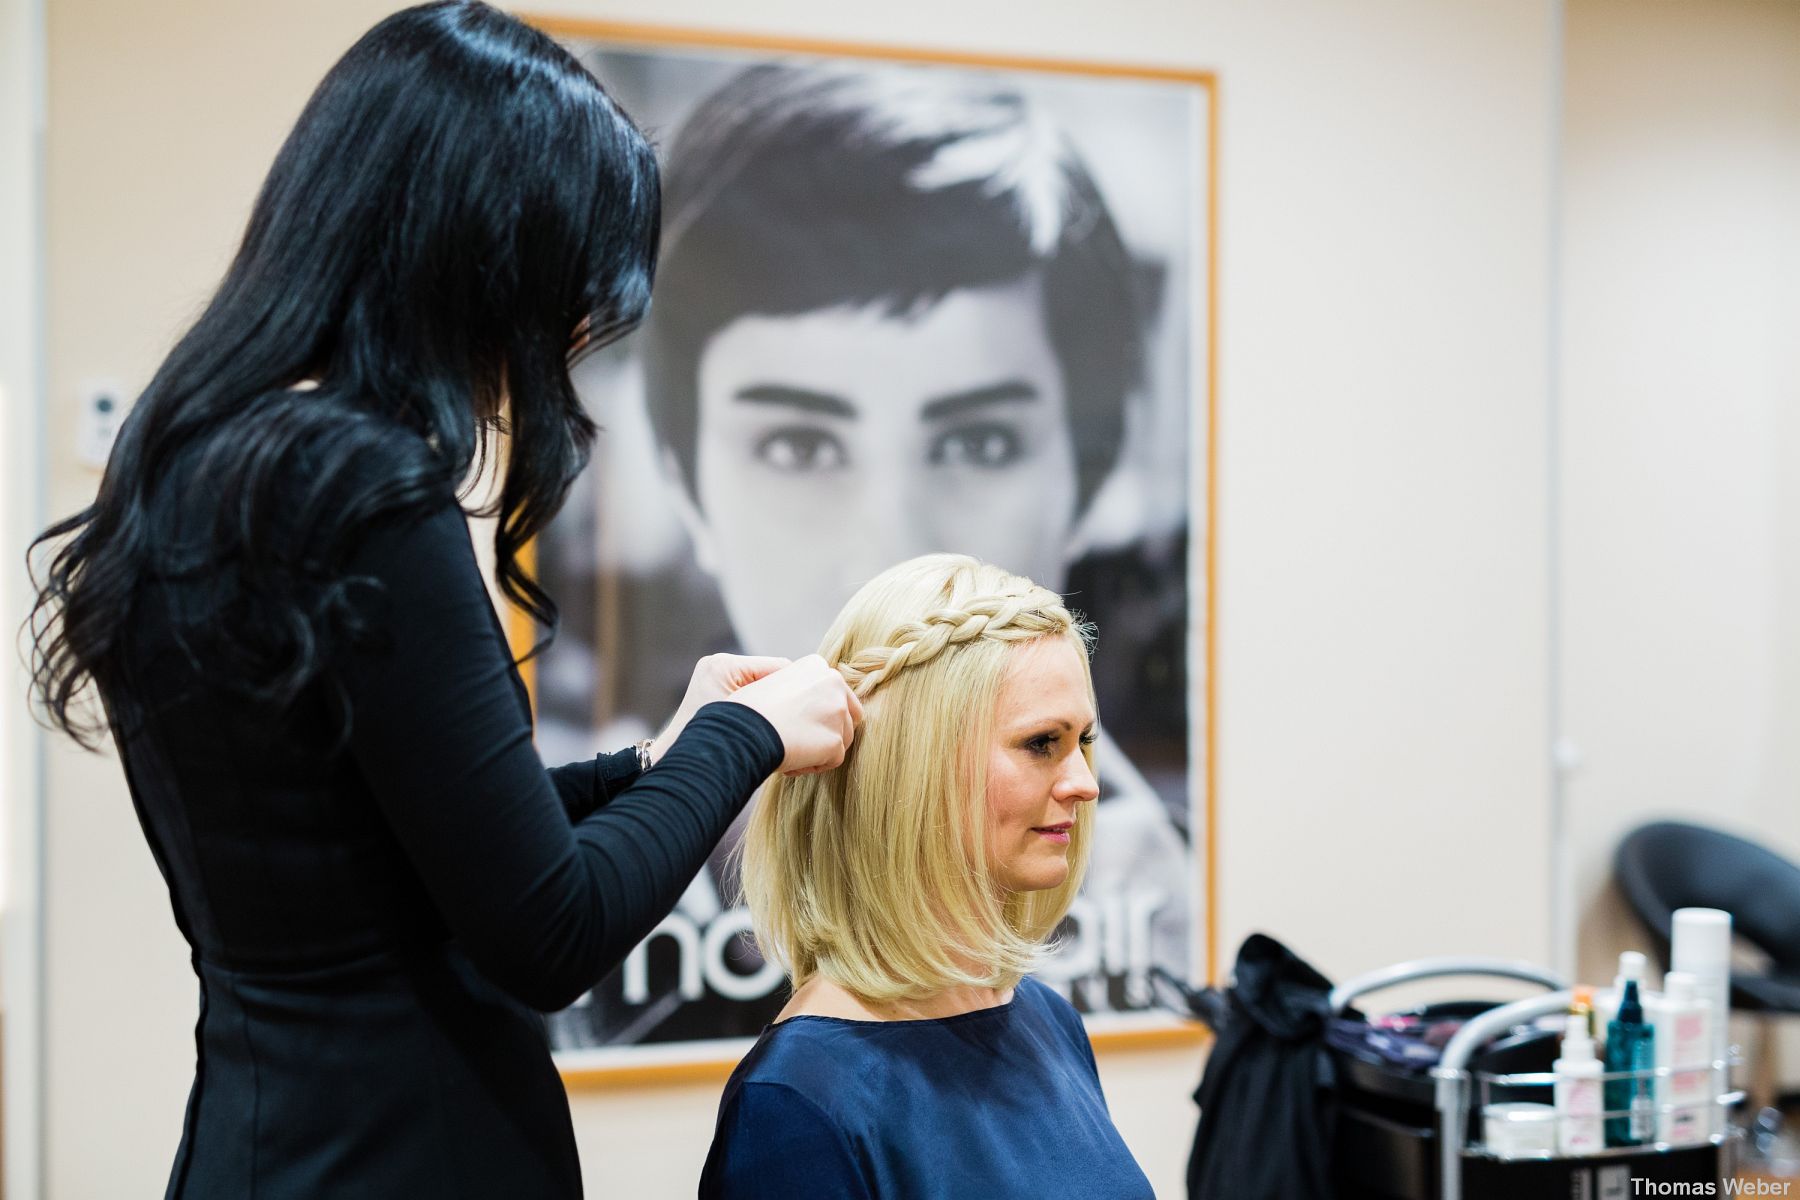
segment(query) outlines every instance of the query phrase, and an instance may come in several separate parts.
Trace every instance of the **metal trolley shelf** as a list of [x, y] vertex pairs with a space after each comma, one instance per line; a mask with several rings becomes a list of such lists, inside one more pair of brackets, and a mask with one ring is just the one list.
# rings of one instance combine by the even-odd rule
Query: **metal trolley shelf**
[[[1740, 1136], [1728, 1120], [1728, 1111], [1744, 1094], [1728, 1090], [1729, 1070], [1737, 1061], [1713, 1063], [1715, 1111], [1707, 1127], [1724, 1131], [1697, 1145], [1651, 1144], [1603, 1149], [1583, 1156], [1497, 1154], [1471, 1132], [1471, 1110], [1482, 1114], [1494, 1098], [1551, 1100], [1556, 1076], [1550, 1072], [1502, 1073], [1471, 1069], [1470, 1065], [1487, 1046], [1516, 1028], [1568, 1010], [1574, 994], [1556, 973], [1529, 963], [1474, 957], [1442, 957], [1403, 963], [1373, 971], [1334, 988], [1329, 1001], [1333, 1014], [1343, 1014], [1358, 997], [1393, 986], [1436, 977], [1479, 976], [1518, 979], [1550, 989], [1547, 993], [1482, 1011], [1467, 1020], [1448, 1043], [1430, 1077], [1438, 1125], [1434, 1134], [1411, 1144], [1433, 1145], [1438, 1167], [1414, 1179], [1408, 1169], [1397, 1173], [1414, 1181], [1397, 1194], [1441, 1200], [1621, 1200], [1653, 1193], [1634, 1179], [1657, 1185], [1659, 1194], [1710, 1194], [1697, 1188], [1665, 1192], [1663, 1184], [1713, 1184], [1712, 1194], [1722, 1194], [1722, 1181], [1735, 1167]], [[1637, 1072], [1602, 1073], [1600, 1080], [1671, 1075], [1671, 1067]], [[1401, 1144], [1410, 1140], [1404, 1124], [1391, 1127]], [[1602, 1112], [1601, 1118], [1631, 1114]]]
[[[1572, 991], [1558, 991], [1494, 1008], [1470, 1020], [1449, 1040], [1434, 1074], [1439, 1118], [1440, 1200], [1523, 1200], [1576, 1197], [1586, 1200], [1622, 1200], [1646, 1193], [1643, 1185], [1712, 1185], [1714, 1195], [1735, 1164], [1738, 1135], [1728, 1119], [1730, 1108], [1744, 1098], [1742, 1092], [1728, 1090], [1718, 1082], [1729, 1079], [1730, 1060], [1709, 1064], [1715, 1081], [1709, 1127], [1724, 1131], [1696, 1144], [1671, 1145], [1657, 1142], [1605, 1149], [1577, 1157], [1546, 1154], [1502, 1156], [1466, 1136], [1472, 1096], [1483, 1111], [1498, 1089], [1510, 1097], [1535, 1089], [1547, 1101], [1557, 1078], [1551, 1073], [1492, 1074], [1468, 1069], [1470, 1058], [1486, 1043], [1515, 1027], [1567, 1011], [1573, 999]], [[1634, 1072], [1603, 1073], [1600, 1080], [1667, 1078], [1678, 1071], [1667, 1067]], [[1654, 1116], [1678, 1106], [1660, 1103], [1651, 1110]], [[1629, 1112], [1605, 1111], [1602, 1118], [1631, 1116]], [[1556, 1120], [1534, 1114], [1526, 1120]], [[1684, 1067], [1683, 1072], [1707, 1067]]]

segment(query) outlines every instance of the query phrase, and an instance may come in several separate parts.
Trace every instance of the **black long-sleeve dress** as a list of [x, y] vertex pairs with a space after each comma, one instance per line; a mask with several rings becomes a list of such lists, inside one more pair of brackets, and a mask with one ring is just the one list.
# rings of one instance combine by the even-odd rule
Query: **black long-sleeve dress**
[[130, 790], [200, 978], [196, 1074], [167, 1196], [229, 1200], [572, 1197], [582, 1192], [569, 1113], [538, 1012], [567, 1005], [615, 965], [668, 911], [759, 782], [776, 768], [784, 751], [773, 727], [744, 705], [706, 705], [651, 772], [638, 776], [632, 750], [546, 771], [532, 746], [529, 703], [482, 582], [462, 511], [450, 500], [429, 517], [379, 526], [358, 545], [348, 571], [381, 581], [381, 598], [367, 601], [379, 642], [344, 655], [339, 677], [354, 720], [347, 750], [330, 755], [333, 703], [324, 687], [283, 718], [229, 697], [188, 654], [174, 618], [212, 600], [208, 583], [160, 582], [141, 596], [129, 639], [127, 686], [142, 719], [114, 722]]

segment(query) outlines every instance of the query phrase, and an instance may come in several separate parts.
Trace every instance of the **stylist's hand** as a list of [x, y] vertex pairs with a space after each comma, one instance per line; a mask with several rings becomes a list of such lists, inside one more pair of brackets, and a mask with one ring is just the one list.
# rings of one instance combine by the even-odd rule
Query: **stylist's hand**
[[739, 689], [790, 664], [790, 659], [775, 657], [756, 657], [720, 653], [704, 657], [697, 662], [682, 701], [669, 723], [653, 740], [650, 750], [652, 765], [673, 744], [696, 712], [707, 703], [728, 699]]
[[842, 765], [862, 714], [862, 705], [837, 670], [816, 654], [802, 658], [735, 691], [728, 699], [756, 710], [776, 729], [786, 752], [778, 770], [789, 776], [819, 773]]

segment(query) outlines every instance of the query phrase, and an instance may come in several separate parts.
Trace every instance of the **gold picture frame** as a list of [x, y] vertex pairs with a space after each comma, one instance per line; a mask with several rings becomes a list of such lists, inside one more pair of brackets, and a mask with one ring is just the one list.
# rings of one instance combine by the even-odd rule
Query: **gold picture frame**
[[[1190, 662], [1197, 658], [1205, 676], [1196, 689], [1204, 709], [1196, 728], [1190, 707], [1189, 745], [1200, 749], [1202, 760], [1188, 782], [1194, 833], [1204, 841], [1192, 865], [1201, 877], [1194, 892], [1205, 904], [1198, 939], [1206, 981], [1219, 980], [1217, 901], [1218, 858], [1217, 679], [1218, 218], [1218, 82], [1212, 71], [855, 43], [522, 14], [524, 20], [564, 42], [599, 43], [622, 50], [720, 52], [727, 54], [858, 60], [1170, 83], [1194, 87], [1204, 98], [1204, 186], [1200, 189], [1205, 263], [1197, 281], [1205, 311], [1189, 332], [1204, 339], [1204, 361], [1194, 364], [1192, 377], [1205, 396], [1190, 398], [1189, 421], [1195, 432], [1204, 429], [1204, 448], [1191, 461], [1189, 512], [1198, 507], [1205, 539], [1187, 568], [1203, 592], [1198, 614], [1190, 608]], [[737, 1059], [716, 1054], [690, 1060], [622, 1062], [596, 1066], [558, 1063], [570, 1088], [615, 1088], [657, 1083], [723, 1082]], [[1092, 1031], [1092, 1040], [1099, 1051], [1191, 1046], [1208, 1036], [1196, 1022], [1173, 1022], [1157, 1027]], [[508, 613], [508, 630], [516, 656], [531, 644], [534, 634], [529, 618], [516, 609]], [[520, 666], [536, 708], [539, 694], [536, 661]], [[536, 545], [527, 548], [522, 564], [537, 577]]]

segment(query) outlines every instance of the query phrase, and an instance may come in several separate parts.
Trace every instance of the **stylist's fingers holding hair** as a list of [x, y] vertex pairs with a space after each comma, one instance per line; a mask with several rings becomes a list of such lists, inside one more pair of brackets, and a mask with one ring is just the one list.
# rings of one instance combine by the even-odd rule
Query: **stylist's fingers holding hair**
[[741, 688], [788, 665], [791, 660], [779, 657], [749, 656], [720, 653], [704, 657], [697, 662], [682, 701], [673, 717], [651, 743], [650, 752], [652, 764], [676, 741], [693, 715], [707, 703], [728, 699]]
[[814, 653], [732, 692], [728, 700], [746, 705], [761, 714], [776, 729], [784, 748], [784, 757], [778, 769], [789, 776], [833, 769], [843, 763], [861, 713], [861, 704], [837, 670]]
[[707, 699], [724, 699], [731, 693], [791, 664], [792, 660], [782, 657], [757, 656], [717, 653], [703, 658], [697, 663], [690, 685], [690, 691], [703, 688], [715, 688], [718, 692]]

